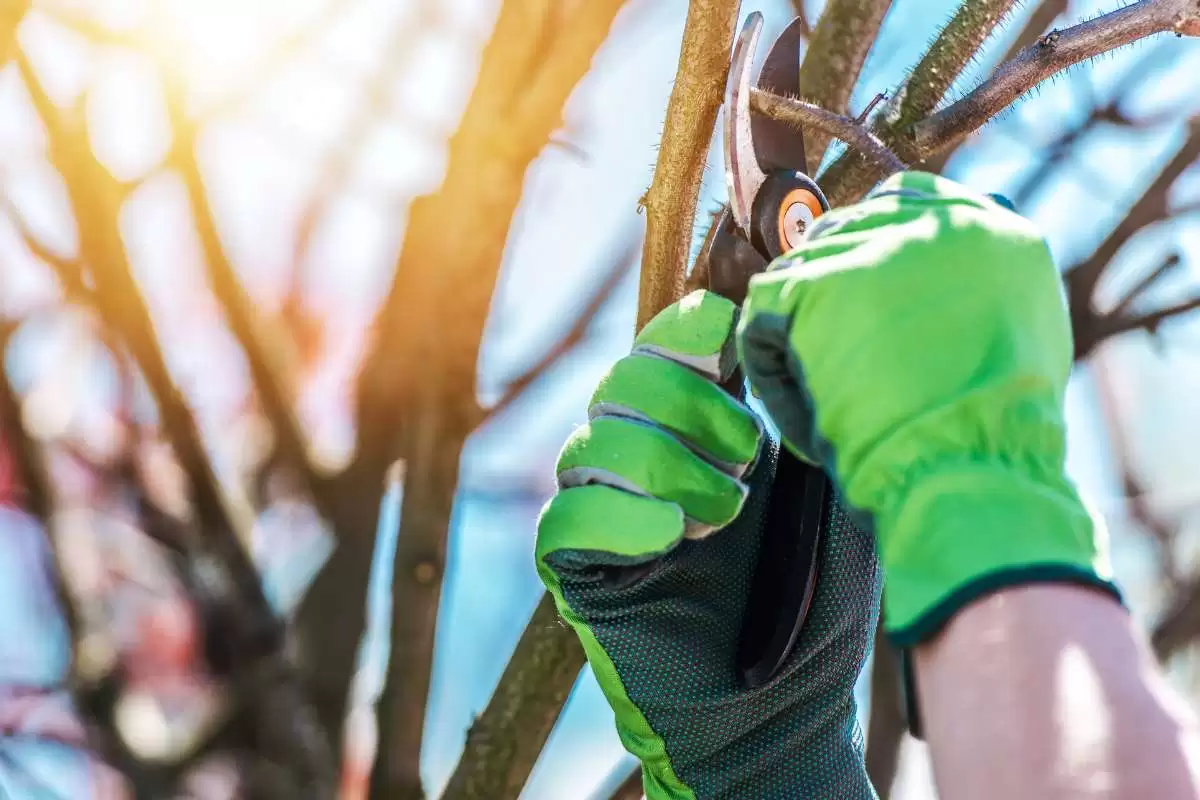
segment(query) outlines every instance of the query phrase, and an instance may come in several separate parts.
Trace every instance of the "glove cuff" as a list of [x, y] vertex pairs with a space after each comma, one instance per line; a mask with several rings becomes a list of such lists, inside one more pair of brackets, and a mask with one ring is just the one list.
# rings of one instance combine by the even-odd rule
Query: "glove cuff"
[[1010, 586], [1043, 582], [1090, 585], [1121, 599], [1120, 592], [1113, 583], [1103, 528], [1086, 509], [1072, 485], [1064, 478], [1051, 484], [1036, 480], [1018, 466], [1001, 463], [956, 463], [943, 465], [913, 484], [903, 499], [875, 520], [885, 577], [884, 610], [886, 631], [897, 647], [910, 647], [935, 634], [956, 612], [985, 595]]

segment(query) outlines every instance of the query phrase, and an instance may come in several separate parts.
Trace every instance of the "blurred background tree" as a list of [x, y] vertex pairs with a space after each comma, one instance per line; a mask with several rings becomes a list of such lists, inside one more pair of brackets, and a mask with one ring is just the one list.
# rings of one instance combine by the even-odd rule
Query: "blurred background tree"
[[[709, 143], [738, 14], [763, 10], [772, 35], [798, 12], [811, 22], [801, 97], [876, 136], [906, 161], [1006, 195], [1042, 226], [1064, 270], [1080, 358], [1070, 397], [1072, 472], [1109, 519], [1119, 577], [1181, 685], [1195, 697], [1197, 663], [1189, 645], [1200, 630], [1198, 360], [1200, 216], [1200, 97], [1194, 90], [1200, 47], [1172, 36], [1200, 34], [1195, 2], [1148, 0], [1119, 9], [1103, 0], [921, 2], [842, 0], [803, 3], [481, 0], [241, 0], [6, 0], [0, 12], [0, 293], [7, 378], [0, 417], [25, 488], [23, 510], [44, 521], [62, 565], [76, 563], [90, 529], [65, 511], [91, 510], [92, 527], [126, 507], [143, 535], [222, 562], [234, 586], [219, 621], [263, 652], [222, 656], [253, 675], [237, 696], [250, 711], [222, 730], [222, 746], [296, 768], [295, 782], [319, 794], [324, 746], [347, 754], [343, 795], [387, 797], [639, 797], [580, 648], [542, 597], [530, 556], [534, 517], [553, 488], [553, 459], [602, 372], [627, 349], [635, 327], [679, 294], [704, 210], [722, 199], [720, 151]], [[891, 651], [880, 646], [861, 684], [872, 774], [893, 797], [930, 797], [932, 789], [920, 744], [902, 736]], [[873, 162], [835, 143], [823, 158], [822, 183], [836, 202], [852, 201], [883, 175]], [[100, 733], [104, 752], [154, 797], [167, 778]], [[295, 664], [274, 648], [266, 601], [293, 619]], [[88, 609], [76, 598], [67, 617], [77, 641], [86, 638]], [[1053, 72], [1137, 39], [1139, 43], [1043, 83]], [[812, 122], [803, 104], [785, 103], [774, 112]], [[263, 796], [296, 788], [268, 775]], [[831, 139], [809, 128], [810, 158]], [[265, 574], [260, 592], [247, 553]]]

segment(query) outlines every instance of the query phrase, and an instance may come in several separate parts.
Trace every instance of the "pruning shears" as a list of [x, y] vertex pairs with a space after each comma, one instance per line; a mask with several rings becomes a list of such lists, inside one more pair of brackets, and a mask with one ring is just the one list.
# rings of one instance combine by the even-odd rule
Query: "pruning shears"
[[[764, 23], [761, 13], [749, 14], [735, 42], [725, 94], [721, 135], [726, 164], [725, 175], [729, 202], [708, 233], [700, 255], [709, 265], [709, 289], [740, 304], [744, 300], [750, 278], [779, 256], [799, 245], [808, 227], [830, 207], [824, 195], [807, 173], [803, 134], [787, 125], [751, 112], [751, 87], [787, 95], [798, 95], [803, 22], [798, 19], [785, 28], [768, 51], [757, 78], [752, 80], [753, 62]], [[764, 535], [740, 638], [737, 669], [747, 687], [762, 686], [777, 674], [799, 639], [817, 583], [827, 507], [834, 493], [825, 473], [781, 448], [775, 478], [766, 513]], [[724, 387], [740, 397], [745, 389], [740, 373]]]

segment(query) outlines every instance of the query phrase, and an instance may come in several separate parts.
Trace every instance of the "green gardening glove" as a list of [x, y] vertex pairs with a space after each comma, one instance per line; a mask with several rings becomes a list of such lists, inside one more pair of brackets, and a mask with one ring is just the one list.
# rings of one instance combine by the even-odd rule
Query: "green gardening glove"
[[748, 379], [793, 451], [825, 468], [838, 485], [856, 520], [874, 531], [886, 580], [884, 624], [896, 643], [908, 646], [928, 636], [964, 605], [997, 588], [1037, 581], [1072, 581], [1117, 594], [1098, 529], [1065, 472], [1064, 395], [1072, 362], [1072, 335], [1059, 275], [1042, 238], [1032, 224], [987, 198], [932, 174], [911, 172], [894, 176], [856, 205], [827, 213], [811, 228], [805, 242], [752, 281], [739, 330], [739, 349]]
[[736, 668], [737, 644], [749, 596], [778, 450], [750, 410], [718, 387], [736, 365], [733, 338], [737, 307], [718, 296], [700, 290], [664, 311], [640, 332], [631, 355], [617, 362], [591, 399], [588, 424], [578, 428], [563, 449], [557, 468], [560, 489], [539, 518], [536, 565], [562, 616], [579, 636], [600, 686], [612, 706], [622, 743], [642, 763], [644, 786], [649, 800], [714, 800], [718, 798], [875, 798], [866, 775], [853, 692], [877, 619], [880, 580], [871, 535], [855, 527], [836, 503], [828, 503], [822, 569], [798, 647], [775, 679], [753, 691], [742, 686]]

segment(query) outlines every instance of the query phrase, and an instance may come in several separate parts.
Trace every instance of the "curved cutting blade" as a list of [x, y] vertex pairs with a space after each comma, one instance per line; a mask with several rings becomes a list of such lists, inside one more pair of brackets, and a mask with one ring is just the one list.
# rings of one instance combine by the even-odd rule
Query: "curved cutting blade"
[[[776, 170], [794, 170], [808, 174], [803, 136], [795, 127], [754, 113], [751, 118], [751, 124], [754, 147], [760, 169], [767, 173]], [[772, 45], [765, 58], [756, 83], [759, 88], [779, 95], [794, 97], [798, 95], [802, 45], [805, 37], [804, 20], [797, 18], [785, 28]]]
[[749, 104], [753, 60], [763, 25], [763, 15], [757, 11], [747, 16], [734, 47], [726, 88], [724, 105], [723, 138], [727, 190], [734, 223], [745, 232], [749, 230], [753, 201], [766, 176], [759, 164], [754, 143]]

